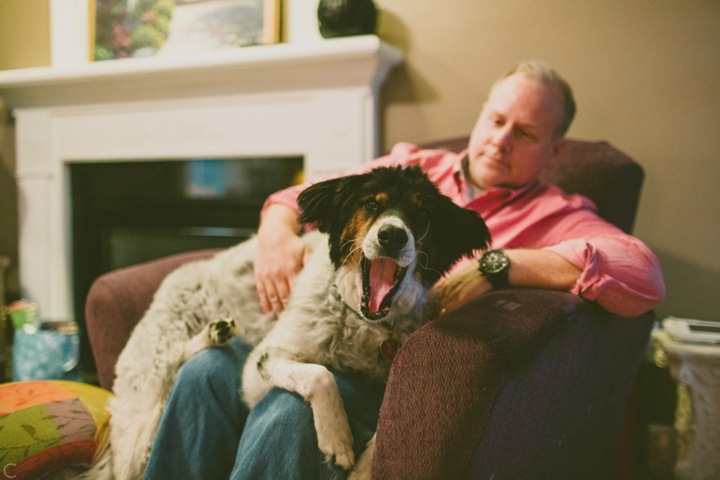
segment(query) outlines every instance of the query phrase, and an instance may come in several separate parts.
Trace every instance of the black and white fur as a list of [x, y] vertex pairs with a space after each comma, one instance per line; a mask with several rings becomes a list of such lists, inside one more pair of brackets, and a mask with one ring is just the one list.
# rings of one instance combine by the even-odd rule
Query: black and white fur
[[[300, 194], [301, 222], [316, 224], [318, 231], [302, 236], [314, 253], [296, 279], [286, 308], [278, 319], [261, 311], [253, 271], [253, 259], [258, 245], [254, 238], [207, 260], [187, 264], [169, 275], [159, 289], [150, 308], [136, 328], [117, 364], [113, 398], [109, 407], [111, 413], [109, 447], [89, 474], [90, 478], [136, 479], [142, 476], [163, 406], [180, 364], [203, 348], [227, 343], [233, 334], [256, 346], [244, 367], [242, 396], [251, 408], [271, 389], [278, 386], [298, 393], [311, 404], [320, 449], [328, 459], [348, 470], [355, 465], [350, 428], [334, 378], [327, 368], [360, 372], [377, 381], [386, 382], [392, 360], [378, 354], [382, 344], [401, 345], [411, 333], [436, 315], [438, 307], [429, 294], [430, 288], [457, 259], [486, 247], [491, 237], [482, 219], [474, 212], [461, 208], [441, 194], [418, 167], [379, 168], [362, 175], [341, 177], [312, 185]], [[352, 478], [369, 478], [374, 438], [351, 473]]]

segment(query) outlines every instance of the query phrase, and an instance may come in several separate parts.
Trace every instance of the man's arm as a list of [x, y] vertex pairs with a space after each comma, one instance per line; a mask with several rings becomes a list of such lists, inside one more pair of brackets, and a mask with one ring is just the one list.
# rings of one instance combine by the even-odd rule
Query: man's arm
[[263, 310], [267, 313], [274, 311], [277, 315], [285, 308], [290, 292], [292, 282], [307, 260], [310, 252], [306, 245], [299, 237], [300, 227], [297, 220], [298, 216], [295, 210], [282, 203], [276, 203], [269, 206], [265, 211], [258, 232], [258, 250], [254, 265], [254, 270], [258, 292]]
[[[568, 240], [557, 245], [540, 249], [503, 249], [510, 259], [509, 282], [511, 286], [543, 288], [567, 291], [597, 303], [610, 312], [629, 318], [642, 314], [656, 306], [664, 298], [665, 290], [661, 267], [658, 260], [644, 244], [634, 237], [620, 232], [616, 234], [602, 235], [593, 238]], [[470, 301], [491, 290], [493, 286], [478, 272], [476, 260], [452, 272], [438, 287], [445, 309], [450, 310]]]
[[583, 270], [580, 277], [570, 292], [597, 303], [607, 310], [621, 316], [631, 318], [651, 310], [664, 298], [665, 290], [662, 270], [659, 260], [645, 244], [635, 237], [621, 232], [614, 234], [589, 235], [565, 241], [544, 249], [556, 253]]
[[[508, 280], [511, 286], [541, 288], [566, 291], [570, 291], [580, 278], [582, 271], [557, 253], [545, 250], [517, 249], [504, 250], [510, 260], [510, 267]], [[477, 261], [473, 261], [451, 274], [438, 285], [437, 289], [442, 302], [444, 311], [452, 310], [479, 297], [493, 288], [489, 281], [479, 271]]]

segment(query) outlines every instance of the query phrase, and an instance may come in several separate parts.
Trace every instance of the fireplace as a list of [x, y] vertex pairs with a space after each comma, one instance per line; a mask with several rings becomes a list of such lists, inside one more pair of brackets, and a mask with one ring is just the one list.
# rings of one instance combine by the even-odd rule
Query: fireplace
[[[154, 166], [205, 159], [211, 162], [196, 168], [195, 175], [217, 167], [220, 161], [253, 162], [275, 159], [301, 158], [305, 178], [312, 180], [353, 167], [374, 158], [378, 152], [378, 96], [380, 87], [390, 69], [402, 60], [399, 52], [372, 35], [303, 43], [271, 45], [178, 58], [144, 58], [0, 72], [0, 93], [16, 117], [17, 169], [20, 214], [19, 267], [22, 296], [37, 303], [42, 320], [79, 319], [75, 270], [83, 263], [74, 247], [76, 213], [71, 190], [84, 166], [107, 164], [109, 169], [146, 163]], [[141, 236], [161, 238], [168, 228], [181, 228], [193, 249], [197, 238], [234, 241], [245, 236], [257, 223], [257, 197], [253, 207], [241, 212], [228, 205], [228, 217], [249, 222], [230, 224], [225, 219], [216, 225], [150, 225], [117, 225], [105, 239], [105, 266], [125, 264], [135, 254], [133, 244]], [[216, 203], [218, 213], [224, 209], [221, 198], [202, 197], [219, 186], [195, 184], [194, 197], [183, 200]], [[112, 242], [126, 246], [124, 253], [112, 252]], [[118, 218], [129, 214], [116, 211]]]
[[[133, 265], [171, 254], [200, 249], [228, 247], [248, 238], [257, 230], [261, 207], [266, 197], [276, 191], [300, 182], [303, 177], [303, 157], [273, 157], [269, 158], [158, 160], [123, 162], [107, 162], [69, 163], [74, 286], [84, 299], [87, 289], [78, 287], [108, 271]], [[75, 311], [81, 306], [76, 297]]]
[[[303, 177], [303, 157], [273, 157], [269, 158], [242, 158], [90, 162], [68, 163], [73, 261], [72, 279], [75, 319], [81, 326], [85, 324], [84, 311], [87, 294], [93, 281], [104, 273], [170, 255], [194, 250], [230, 247], [250, 237], [258, 228], [260, 211], [265, 198], [273, 192], [300, 182]], [[86, 373], [94, 370], [89, 342], [83, 330], [81, 346], [83, 369]]]

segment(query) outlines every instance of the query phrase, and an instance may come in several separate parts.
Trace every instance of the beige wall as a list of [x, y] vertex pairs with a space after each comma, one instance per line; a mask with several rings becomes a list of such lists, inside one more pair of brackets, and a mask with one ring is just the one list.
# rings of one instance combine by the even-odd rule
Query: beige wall
[[[382, 11], [378, 35], [405, 53], [406, 64], [392, 73], [383, 90], [383, 144], [385, 151], [398, 141], [421, 142], [469, 133], [493, 79], [517, 61], [534, 58], [549, 62], [572, 83], [580, 107], [570, 137], [608, 140], [644, 165], [647, 175], [635, 232], [659, 255], [665, 269], [668, 297], [658, 309], [659, 318], [670, 315], [720, 320], [720, 255], [716, 246], [720, 233], [720, 118], [720, 3], [716, 0], [543, 0], [375, 0]], [[0, 0], [0, 65], [49, 64], [49, 51], [45, 0]], [[20, 17], [30, 26], [16, 32]], [[17, 43], [19, 37], [39, 40]], [[20, 14], [11, 20], [6, 13]]]
[[578, 2], [567, 0], [445, 0], [375, 0], [383, 11], [378, 35], [405, 52], [407, 63], [391, 75], [383, 90], [385, 151], [398, 141], [419, 142], [468, 134], [493, 81], [500, 73], [523, 59], [539, 59], [551, 63], [573, 86], [578, 104], [578, 114], [569, 135], [574, 138], [607, 140], [636, 159], [647, 171], [635, 233], [656, 252], [664, 266], [668, 295], [657, 311], [660, 318], [670, 315], [720, 320], [720, 186], [720, 3], [716, 0], [589, 0]]
[[49, 0], [0, 0], [0, 70], [46, 66], [51, 64], [49, 16]]

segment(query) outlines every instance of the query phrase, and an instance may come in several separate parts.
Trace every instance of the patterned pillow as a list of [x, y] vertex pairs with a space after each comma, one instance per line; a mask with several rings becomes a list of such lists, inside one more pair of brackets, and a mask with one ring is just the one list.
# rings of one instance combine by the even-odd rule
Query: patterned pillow
[[37, 479], [54, 470], [71, 465], [90, 465], [97, 446], [99, 435], [105, 432], [109, 416], [105, 408], [111, 393], [98, 387], [76, 382], [56, 380], [29, 381], [0, 384], [0, 471], [8, 477], [18, 479]]

